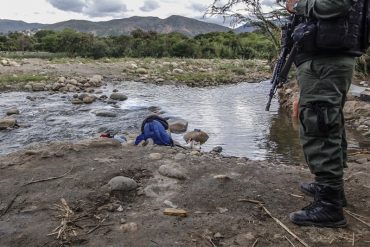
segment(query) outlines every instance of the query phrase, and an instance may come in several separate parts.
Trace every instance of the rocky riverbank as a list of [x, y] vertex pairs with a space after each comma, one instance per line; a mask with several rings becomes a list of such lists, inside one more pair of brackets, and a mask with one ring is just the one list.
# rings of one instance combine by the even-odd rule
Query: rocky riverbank
[[[86, 91], [96, 86], [95, 80], [98, 79], [97, 75], [101, 76], [104, 81], [117, 82], [130, 80], [161, 85], [168, 84], [183, 84], [194, 87], [203, 87], [242, 82], [259, 82], [268, 78], [270, 73], [270, 68], [267, 64], [267, 61], [257, 60], [248, 60], [182, 59], [169, 58], [159, 59], [150, 58], [142, 59], [125, 58], [121, 59], [105, 59], [99, 60], [77, 59], [66, 59], [59, 59], [48, 60], [38, 59], [21, 59], [15, 60], [1, 59], [0, 68], [1, 73], [0, 80], [0, 88], [3, 90], [33, 90], [37, 91], [44, 90], [56, 91], [62, 89], [62, 91]], [[66, 85], [58, 86], [57, 83]], [[59, 80], [63, 78], [66, 80]]]
[[107, 137], [73, 143], [52, 143], [48, 145], [37, 145], [0, 158], [0, 246], [191, 246], [290, 246], [289, 240], [296, 246], [300, 246], [299, 242], [270, 217], [276, 217], [309, 246], [368, 246], [370, 242], [369, 228], [362, 222], [369, 222], [370, 209], [370, 176], [369, 155], [351, 154], [350, 167], [346, 175], [346, 189], [350, 205], [347, 209], [348, 228], [338, 230], [332, 229], [300, 228], [290, 223], [287, 216], [290, 212], [308, 203], [311, 199], [299, 192], [297, 186], [299, 181], [312, 179], [307, 168], [272, 165], [265, 162], [250, 161], [244, 158], [226, 157], [216, 153], [203, 153], [186, 149], [155, 146], [136, 147], [129, 144], [123, 145]]

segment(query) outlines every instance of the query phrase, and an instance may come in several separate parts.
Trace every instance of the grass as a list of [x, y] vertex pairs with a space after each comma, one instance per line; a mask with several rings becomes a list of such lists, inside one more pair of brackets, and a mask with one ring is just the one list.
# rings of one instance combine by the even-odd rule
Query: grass
[[8, 88], [19, 89], [23, 88], [27, 83], [32, 82], [39, 82], [44, 81], [49, 78], [46, 76], [37, 75], [23, 74], [19, 74], [15, 76], [13, 75], [1, 75], [0, 78], [0, 89], [4, 90]]

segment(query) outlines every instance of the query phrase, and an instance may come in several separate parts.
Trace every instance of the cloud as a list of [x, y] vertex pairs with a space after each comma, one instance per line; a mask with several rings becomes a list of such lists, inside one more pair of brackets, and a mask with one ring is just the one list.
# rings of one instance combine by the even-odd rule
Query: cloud
[[121, 16], [123, 13], [128, 12], [127, 6], [120, 0], [47, 0], [52, 6], [60, 10], [69, 12], [73, 12], [83, 14], [90, 17], [96, 17], [117, 16]]
[[188, 7], [188, 8], [195, 11], [204, 13], [207, 10], [208, 6], [200, 3], [193, 3], [189, 6]]
[[145, 4], [139, 9], [145, 12], [150, 12], [159, 8], [160, 8], [160, 5], [154, 0], [147, 0], [143, 3]]

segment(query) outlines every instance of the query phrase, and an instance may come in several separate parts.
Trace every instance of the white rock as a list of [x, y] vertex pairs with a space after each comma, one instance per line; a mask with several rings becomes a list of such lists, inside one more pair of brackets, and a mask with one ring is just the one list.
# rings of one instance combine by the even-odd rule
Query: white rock
[[183, 74], [184, 72], [184, 70], [176, 68], [177, 69], [175, 69], [171, 72], [178, 74]]
[[176, 160], [182, 160], [186, 159], [186, 155], [182, 153], [177, 153], [174, 158]]
[[127, 223], [120, 226], [120, 228], [123, 232], [127, 233], [128, 232], [134, 232], [138, 231], [138, 227], [137, 223], [131, 222], [129, 223]]
[[163, 155], [159, 153], [152, 153], [149, 155], [150, 159], [155, 160], [159, 160], [163, 158]]

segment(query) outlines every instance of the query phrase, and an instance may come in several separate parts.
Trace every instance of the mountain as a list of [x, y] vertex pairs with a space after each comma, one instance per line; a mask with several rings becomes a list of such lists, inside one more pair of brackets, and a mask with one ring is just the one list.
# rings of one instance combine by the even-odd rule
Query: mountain
[[4, 19], [0, 19], [0, 33], [7, 33], [10, 31], [21, 31], [26, 30], [39, 29], [46, 25], [43, 24], [37, 23], [27, 23], [23, 21], [17, 21]]
[[247, 24], [243, 25], [233, 30], [237, 33], [252, 32], [256, 30], [256, 28], [250, 25]]
[[123, 19], [116, 19], [108, 21], [98, 22], [94, 22], [83, 20], [71, 20], [48, 25], [35, 23], [27, 23], [19, 21], [12, 21], [6, 20], [3, 25], [0, 21], [0, 32], [18, 31], [37, 28], [51, 30], [62, 30], [66, 28], [71, 28], [81, 32], [89, 32], [101, 36], [116, 35], [127, 34], [136, 29], [140, 29], [144, 31], [153, 31], [161, 33], [179, 32], [189, 36], [194, 36], [200, 34], [212, 32], [226, 32], [232, 30], [232, 29], [216, 24], [200, 21], [195, 19], [174, 15], [165, 19], [161, 19], [157, 17], [140, 17], [136, 16]]

